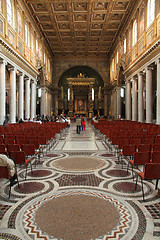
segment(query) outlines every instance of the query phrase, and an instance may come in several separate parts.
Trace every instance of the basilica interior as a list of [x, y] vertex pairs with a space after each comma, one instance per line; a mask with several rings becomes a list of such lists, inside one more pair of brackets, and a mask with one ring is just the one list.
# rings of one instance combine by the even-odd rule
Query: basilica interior
[[[17, 182], [11, 186], [4, 175], [0, 171], [0, 239], [24, 240], [43, 239], [88, 240], [92, 239], [139, 240], [158, 240], [160, 236], [160, 194], [157, 177], [144, 182], [144, 188], [137, 176], [142, 177], [143, 167], [133, 168], [127, 167], [131, 160], [123, 152], [123, 147], [119, 148], [119, 138], [129, 138], [129, 144], [134, 143], [138, 152], [138, 143], [130, 140], [139, 139], [139, 144], [144, 144], [148, 139], [150, 146], [150, 161], [152, 161], [153, 145], [158, 143], [160, 116], [160, 0], [99, 0], [0, 0], [0, 141], [4, 147], [4, 151], [0, 151], [0, 156], [4, 153], [9, 157], [7, 138], [13, 139], [14, 144], [18, 144], [21, 152], [23, 152], [23, 143], [30, 144], [42, 137], [47, 138], [45, 143], [40, 142], [36, 148], [31, 161], [27, 160], [26, 167], [16, 166]], [[76, 131], [76, 122], [73, 117], [79, 115], [85, 119], [86, 129], [82, 127], [79, 135]], [[71, 120], [70, 124], [53, 121], [53, 115], [55, 120], [59, 115]], [[47, 117], [48, 123], [37, 122]], [[17, 135], [23, 135], [19, 142]]]

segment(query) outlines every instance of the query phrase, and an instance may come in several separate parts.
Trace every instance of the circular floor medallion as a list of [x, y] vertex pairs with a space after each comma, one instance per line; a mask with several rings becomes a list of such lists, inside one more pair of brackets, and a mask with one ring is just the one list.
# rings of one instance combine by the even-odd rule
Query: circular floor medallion
[[120, 215], [118, 210], [110, 200], [99, 198], [93, 196], [79, 195], [72, 195], [55, 198], [47, 201], [40, 206], [36, 212], [35, 217], [35, 221], [37, 226], [45, 233], [59, 239], [65, 239], [76, 240], [83, 239], [87, 240], [96, 238], [102, 236], [111, 231], [115, 228], [119, 221]]
[[126, 170], [122, 170], [114, 169], [113, 170], [109, 170], [105, 173], [108, 175], [115, 177], [126, 177], [130, 175], [129, 171], [127, 175], [127, 171]]
[[44, 184], [39, 182], [27, 182], [25, 183], [20, 183], [20, 188], [18, 188], [18, 184], [15, 188], [15, 192], [16, 191], [20, 193], [26, 194], [33, 193], [41, 191], [44, 187]]
[[113, 185], [114, 189], [116, 189], [118, 191], [126, 193], [131, 193], [140, 192], [141, 190], [141, 188], [138, 184], [137, 187], [136, 191], [135, 189], [135, 183], [129, 182], [121, 182], [114, 184], [114, 187]]
[[113, 157], [113, 155], [111, 154], [101, 154], [102, 157]]
[[56, 154], [46, 154], [47, 157], [58, 157], [58, 155]]
[[29, 176], [34, 177], [44, 177], [48, 176], [52, 174], [52, 172], [48, 170], [33, 170], [33, 171], [28, 173]]
[[93, 157], [83, 156], [79, 157], [75, 156], [77, 157], [70, 157], [57, 160], [53, 162], [53, 166], [59, 169], [67, 170], [72, 171], [85, 171], [94, 170], [102, 167], [106, 164], [103, 160], [94, 158]]

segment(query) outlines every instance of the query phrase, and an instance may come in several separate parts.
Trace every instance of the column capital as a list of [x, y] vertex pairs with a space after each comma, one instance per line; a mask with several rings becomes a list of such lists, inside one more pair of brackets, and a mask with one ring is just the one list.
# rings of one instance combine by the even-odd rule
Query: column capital
[[133, 79], [127, 79], [125, 82], [126, 84], [131, 83], [131, 80]]
[[159, 57], [156, 61], [156, 64], [159, 65], [160, 63], [160, 59]]
[[136, 81], [137, 80], [137, 76], [133, 76], [132, 80]]
[[35, 79], [31, 79], [31, 83], [35, 83], [33, 84], [37, 85], [37, 81]]
[[8, 63], [7, 69], [8, 67], [8, 71], [12, 71], [16, 70], [15, 66], [13, 66], [9, 64]]
[[26, 75], [24, 76], [24, 80], [27, 80], [25, 81], [30, 80], [30, 77]]
[[138, 76], [143, 76], [143, 72], [141, 70], [138, 74]]
[[147, 66], [146, 69], [146, 71], [152, 71], [153, 69], [153, 67], [149, 66]]
[[7, 64], [6, 60], [5, 60], [1, 58], [0, 59], [0, 64], [4, 64], [7, 65]]
[[17, 74], [19, 77], [22, 76], [24, 77], [24, 73], [22, 72], [18, 72]]

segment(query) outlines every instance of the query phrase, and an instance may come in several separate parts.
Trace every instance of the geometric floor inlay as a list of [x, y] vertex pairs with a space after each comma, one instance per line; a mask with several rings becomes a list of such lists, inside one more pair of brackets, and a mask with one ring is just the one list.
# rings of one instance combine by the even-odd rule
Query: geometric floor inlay
[[145, 206], [150, 213], [154, 219], [160, 219], [160, 202], [158, 203], [156, 203], [152, 205], [146, 206]]
[[116, 177], [125, 177], [130, 175], [129, 171], [127, 175], [127, 171], [123, 170], [120, 170], [116, 169], [114, 170], [109, 170], [105, 173], [108, 175]]
[[97, 188], [102, 181], [104, 181], [100, 178], [99, 178], [93, 174], [77, 175], [70, 175], [64, 174], [60, 177], [55, 179], [56, 183], [57, 181], [60, 187], [65, 186], [74, 186], [78, 185], [89, 186], [97, 186]]
[[52, 175], [52, 172], [48, 170], [33, 170], [33, 171], [28, 173], [29, 176], [34, 177], [45, 177], [50, 175], [51, 173]]
[[41, 191], [45, 186], [43, 183], [37, 182], [29, 182], [25, 183], [20, 183], [20, 187], [18, 189], [18, 186], [15, 187], [15, 191], [18, 191], [16, 192], [27, 194]]
[[123, 192], [126, 193], [132, 193], [141, 191], [141, 188], [138, 184], [137, 187], [136, 191], [135, 189], [135, 183], [127, 182], [119, 182], [115, 184], [114, 184], [113, 188], [117, 191]]
[[86, 157], [82, 156], [80, 157], [78, 156], [74, 157], [69, 157], [57, 160], [55, 160], [52, 165], [58, 169], [73, 171], [85, 171], [94, 170], [100, 168], [101, 168], [107, 164], [103, 160], [91, 157], [85, 156]]
[[[30, 206], [26, 211], [24, 215], [23, 222], [25, 230], [33, 239], [37, 239], [39, 235], [40, 239], [65, 239], [74, 240], [83, 239], [87, 240], [100, 237], [101, 236], [108, 237], [104, 239], [110, 239], [113, 235], [117, 240], [121, 235], [123, 236], [130, 228], [131, 219], [129, 211], [124, 205], [112, 198], [99, 194], [88, 192], [82, 191], [84, 192], [68, 192], [56, 194], [39, 200]], [[50, 218], [51, 220], [46, 222], [45, 218]]]

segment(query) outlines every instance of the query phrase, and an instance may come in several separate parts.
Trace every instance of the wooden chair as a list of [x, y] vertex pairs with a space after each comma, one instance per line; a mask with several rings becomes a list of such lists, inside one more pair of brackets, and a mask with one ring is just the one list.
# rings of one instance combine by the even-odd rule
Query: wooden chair
[[160, 178], [160, 164], [158, 163], [146, 163], [144, 168], [144, 172], [138, 172], [136, 180], [135, 191], [137, 187], [138, 176], [139, 177], [141, 178], [142, 189], [143, 197], [143, 201], [144, 199], [144, 193], [143, 184], [143, 180], [152, 180], [156, 179], [156, 184], [155, 189], [157, 189], [158, 185], [158, 181]]

